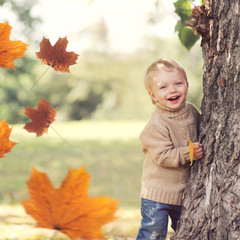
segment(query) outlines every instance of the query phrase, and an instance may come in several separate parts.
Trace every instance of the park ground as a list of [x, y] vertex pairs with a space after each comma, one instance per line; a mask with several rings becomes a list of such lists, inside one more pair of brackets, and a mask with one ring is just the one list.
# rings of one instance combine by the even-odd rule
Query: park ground
[[[26, 214], [21, 204], [21, 200], [28, 200], [28, 194], [26, 182], [30, 176], [33, 167], [42, 172], [46, 173], [55, 187], [58, 187], [65, 176], [69, 167], [75, 169], [85, 166], [87, 171], [91, 176], [89, 191], [89, 195], [94, 197], [106, 195], [119, 201], [119, 208], [116, 214], [116, 220], [104, 226], [103, 231], [107, 239], [117, 240], [126, 239], [131, 240], [136, 238], [141, 219], [140, 212], [140, 204], [139, 193], [143, 156], [141, 152], [138, 136], [147, 121], [78, 121], [80, 122], [53, 123], [48, 132], [49, 133], [37, 138], [34, 133], [29, 133], [23, 129], [23, 125], [14, 125], [10, 139], [18, 144], [12, 148], [12, 152], [5, 154], [6, 158], [1, 159], [0, 166], [0, 171], [1, 175], [0, 182], [0, 240], [46, 240], [54, 239], [65, 240], [70, 239], [59, 232], [55, 235], [53, 230], [42, 229], [34, 228], [35, 220]], [[173, 233], [169, 227], [169, 237]]]

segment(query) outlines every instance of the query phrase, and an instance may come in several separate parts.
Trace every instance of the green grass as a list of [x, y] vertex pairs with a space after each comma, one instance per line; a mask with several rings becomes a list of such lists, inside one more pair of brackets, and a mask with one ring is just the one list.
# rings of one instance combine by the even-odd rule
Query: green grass
[[0, 199], [2, 203], [11, 204], [17, 204], [22, 200], [28, 198], [26, 182], [29, 177], [33, 167], [40, 171], [45, 172], [51, 180], [55, 187], [58, 187], [65, 176], [69, 168], [77, 169], [84, 165], [87, 171], [91, 176], [89, 192], [91, 196], [107, 195], [112, 198], [119, 200], [121, 206], [128, 207], [138, 207], [139, 201], [139, 196], [141, 168], [143, 160], [143, 156], [140, 150], [140, 145], [138, 139], [138, 135], [144, 123], [140, 122], [82, 122], [57, 123], [53, 124], [54, 129], [60, 134], [64, 141], [50, 128], [48, 134], [37, 138], [34, 133], [29, 133], [23, 129], [20, 125], [13, 126], [13, 128], [10, 140], [20, 143], [13, 147], [10, 153], [5, 154], [6, 158], [1, 159], [0, 166], [0, 171], [1, 175], [0, 182]]

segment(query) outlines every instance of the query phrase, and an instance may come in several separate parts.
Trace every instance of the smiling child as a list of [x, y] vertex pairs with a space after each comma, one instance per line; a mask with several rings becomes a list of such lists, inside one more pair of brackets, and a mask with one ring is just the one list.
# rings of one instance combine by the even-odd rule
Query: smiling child
[[183, 192], [188, 181], [189, 177], [190, 162], [188, 141], [185, 136], [194, 141], [194, 160], [198, 160], [202, 158], [203, 152], [201, 143], [197, 142], [198, 132], [199, 112], [192, 104], [186, 103], [186, 99], [188, 90], [188, 83], [186, 73], [179, 63], [167, 58], [161, 58], [148, 67], [144, 81], [145, 86], [156, 109], [153, 113], [148, 123], [140, 135], [140, 139], [142, 146], [142, 150], [145, 155], [142, 174], [141, 189], [141, 206], [142, 220], [138, 235], [136, 240], [163, 240], [166, 238], [168, 225], [168, 217], [170, 217], [172, 222], [172, 227], [175, 231], [180, 217]]

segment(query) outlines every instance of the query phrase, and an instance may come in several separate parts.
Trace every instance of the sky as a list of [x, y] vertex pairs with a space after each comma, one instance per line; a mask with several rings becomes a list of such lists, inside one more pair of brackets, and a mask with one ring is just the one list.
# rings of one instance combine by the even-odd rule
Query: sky
[[109, 43], [110, 49], [114, 51], [129, 52], [133, 51], [140, 46], [143, 37], [149, 34], [165, 37], [169, 37], [174, 36], [174, 28], [178, 18], [174, 12], [173, 0], [162, 0], [157, 15], [159, 19], [159, 24], [155, 26], [147, 23], [150, 12], [156, 13], [156, 9], [154, 5], [154, 0], [39, 0], [39, 4], [35, 6], [32, 12], [34, 15], [39, 16], [43, 19], [43, 23], [38, 31], [40, 35], [50, 39], [51, 43], [53, 44], [57, 41], [58, 37], [67, 37], [69, 41], [68, 49], [80, 53], [84, 46], [79, 46], [79, 41], [73, 36], [77, 36], [79, 32], [102, 19], [105, 21], [109, 34]]

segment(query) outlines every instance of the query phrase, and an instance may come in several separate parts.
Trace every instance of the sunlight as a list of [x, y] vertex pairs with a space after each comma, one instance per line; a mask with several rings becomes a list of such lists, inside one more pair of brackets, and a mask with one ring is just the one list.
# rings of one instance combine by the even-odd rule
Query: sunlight
[[[55, 43], [59, 37], [63, 37], [68, 36], [68, 39], [71, 39], [71, 43], [69, 43], [68, 49], [80, 52], [84, 45], [79, 46], [79, 37], [86, 29], [102, 20], [105, 22], [108, 30], [108, 38], [110, 49], [114, 51], [121, 51], [126, 52], [133, 51], [140, 46], [141, 46], [143, 37], [152, 34], [164, 37], [173, 36], [177, 17], [175, 16], [174, 11], [173, 1], [162, 1], [161, 4], [160, 11], [161, 17], [158, 24], [152, 25], [148, 23], [149, 14], [155, 10], [154, 1], [144, 0], [139, 1], [137, 0], [115, 0], [111, 1], [107, 0], [97, 0], [93, 1], [85, 0], [80, 1], [76, 0], [68, 0], [66, 5], [66, 0], [40, 0], [38, 5], [33, 10], [34, 15], [42, 17], [43, 23], [41, 27], [41, 31], [44, 36], [50, 39], [52, 43]], [[169, 14], [165, 15], [167, 11]]]

